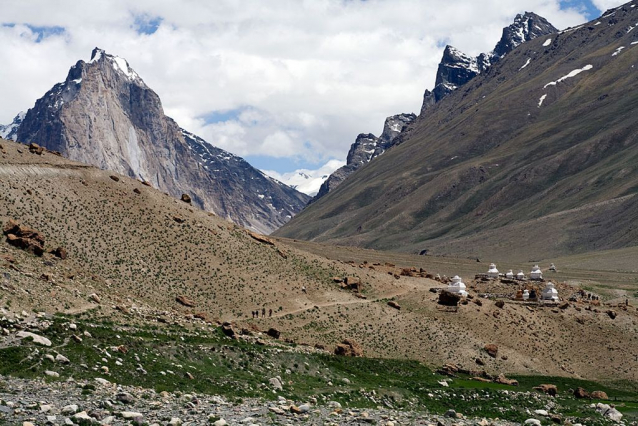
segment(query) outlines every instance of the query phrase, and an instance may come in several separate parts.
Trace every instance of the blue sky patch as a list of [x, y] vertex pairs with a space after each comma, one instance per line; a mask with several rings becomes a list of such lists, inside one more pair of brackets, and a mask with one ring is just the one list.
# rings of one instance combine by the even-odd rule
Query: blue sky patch
[[[59, 35], [65, 33], [65, 28], [60, 26], [38, 26], [27, 24], [23, 24], [27, 27], [35, 34], [37, 35], [35, 42], [39, 43], [43, 40], [49, 37]], [[2, 26], [11, 28], [15, 27], [16, 23], [3, 23]]]
[[240, 107], [233, 109], [212, 111], [204, 115], [199, 117], [203, 119], [206, 124], [211, 124], [229, 121], [237, 121], [239, 117], [242, 112], [248, 109], [248, 107]]
[[163, 21], [163, 17], [151, 17], [147, 15], [136, 15], [134, 22], [133, 27], [138, 34], [143, 34], [150, 35], [156, 32]]

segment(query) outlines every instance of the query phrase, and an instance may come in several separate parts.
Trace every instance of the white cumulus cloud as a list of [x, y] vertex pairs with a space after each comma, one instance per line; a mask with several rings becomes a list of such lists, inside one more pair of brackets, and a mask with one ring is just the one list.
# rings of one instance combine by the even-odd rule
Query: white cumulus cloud
[[333, 159], [327, 162], [319, 168], [314, 170], [304, 169], [299, 169], [292, 172], [284, 173], [280, 173], [276, 171], [268, 170], [261, 170], [266, 174], [304, 193], [312, 196], [316, 195], [319, 190], [321, 185], [331, 173], [346, 164], [345, 161]]
[[[576, 8], [561, 10], [559, 0], [452, 0], [371, 0], [367, 1], [311, 0], [236, 1], [232, 0], [136, 0], [83, 0], [3, 0], [0, 4], [0, 61], [2, 65], [0, 123], [9, 123], [18, 111], [27, 109], [52, 86], [65, 78], [70, 66], [80, 59], [88, 60], [91, 50], [96, 46], [123, 57], [161, 98], [166, 112], [182, 126], [215, 145], [239, 155], [258, 155], [300, 159], [316, 165], [333, 158], [343, 158], [359, 132], [380, 134], [385, 117], [404, 112], [419, 112], [424, 89], [433, 87], [435, 71], [447, 42], [472, 55], [491, 50], [500, 37], [502, 28], [512, 22], [515, 14], [533, 10], [560, 28], [578, 24], [586, 20]], [[221, 120], [210, 120], [211, 112], [240, 111]], [[150, 35], [136, 31], [154, 22], [160, 25]], [[62, 29], [39, 36], [41, 27]]]

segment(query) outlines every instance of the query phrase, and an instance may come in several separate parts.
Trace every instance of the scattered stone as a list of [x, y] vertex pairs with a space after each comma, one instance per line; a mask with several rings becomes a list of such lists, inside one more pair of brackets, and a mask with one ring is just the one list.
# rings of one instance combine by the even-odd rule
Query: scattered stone
[[45, 369], [44, 374], [50, 377], [57, 378], [61, 377], [60, 376], [59, 373], [58, 373], [54, 371], [46, 370]]
[[109, 178], [116, 182], [120, 182], [118, 181], [120, 180], [118, 176], [112, 175], [108, 176], [111, 177]]
[[527, 419], [524, 423], [526, 425], [540, 426], [542, 425], [541, 421], [536, 419], [530, 418], [531, 419]]
[[596, 410], [604, 416], [602, 417], [606, 417], [614, 421], [619, 422], [622, 420], [623, 414], [615, 408], [607, 404], [599, 403], [596, 406]]
[[616, 312], [612, 310], [609, 310], [606, 312], [607, 314], [612, 320], [616, 318], [617, 317], [617, 313]]
[[495, 305], [499, 308], [503, 309], [505, 305], [505, 302], [503, 300], [499, 300], [495, 302]]
[[190, 204], [192, 201], [191, 197], [187, 194], [182, 194], [181, 197], [181, 201], [185, 202], [186, 203]]

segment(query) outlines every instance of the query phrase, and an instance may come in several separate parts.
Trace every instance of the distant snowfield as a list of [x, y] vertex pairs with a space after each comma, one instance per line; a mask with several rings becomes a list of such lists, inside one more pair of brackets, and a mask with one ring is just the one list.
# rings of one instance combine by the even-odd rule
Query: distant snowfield
[[346, 164], [345, 161], [333, 159], [324, 164], [323, 166], [315, 170], [301, 169], [286, 173], [281, 173], [274, 171], [266, 170], [262, 170], [263, 173], [287, 185], [292, 187], [301, 192], [311, 196], [316, 195], [324, 181], [336, 170]]

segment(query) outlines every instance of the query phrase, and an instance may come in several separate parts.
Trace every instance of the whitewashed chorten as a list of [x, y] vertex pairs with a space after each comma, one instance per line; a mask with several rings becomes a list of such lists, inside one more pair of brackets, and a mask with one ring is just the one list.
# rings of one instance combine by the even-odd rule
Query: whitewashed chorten
[[513, 279], [514, 277], [513, 271], [511, 270], [510, 270], [505, 274], [507, 275], [505, 275], [507, 279]]
[[452, 278], [452, 282], [448, 285], [448, 289], [447, 290], [452, 293], [458, 294], [463, 297], [466, 297], [468, 294], [466, 290], [466, 285], [463, 283], [461, 278], [457, 275]]
[[525, 279], [525, 275], [522, 270], [518, 270], [520, 271], [516, 274], [516, 279], [520, 280], [524, 280]]
[[530, 295], [529, 296], [529, 292], [526, 288], [523, 292], [523, 300], [526, 301], [529, 299]]
[[530, 279], [535, 280], [541, 280], [542, 278], [542, 272], [539, 266], [537, 265], [535, 265], [532, 269], [530, 273]]
[[489, 269], [487, 273], [487, 274], [489, 278], [498, 278], [499, 274], [499, 272], [494, 263], [492, 263], [489, 265]]
[[543, 300], [552, 301], [557, 301], [559, 300], [558, 295], [558, 293], [553, 283], [552, 282], [548, 282], [548, 283], [542, 292], [542, 298]]

